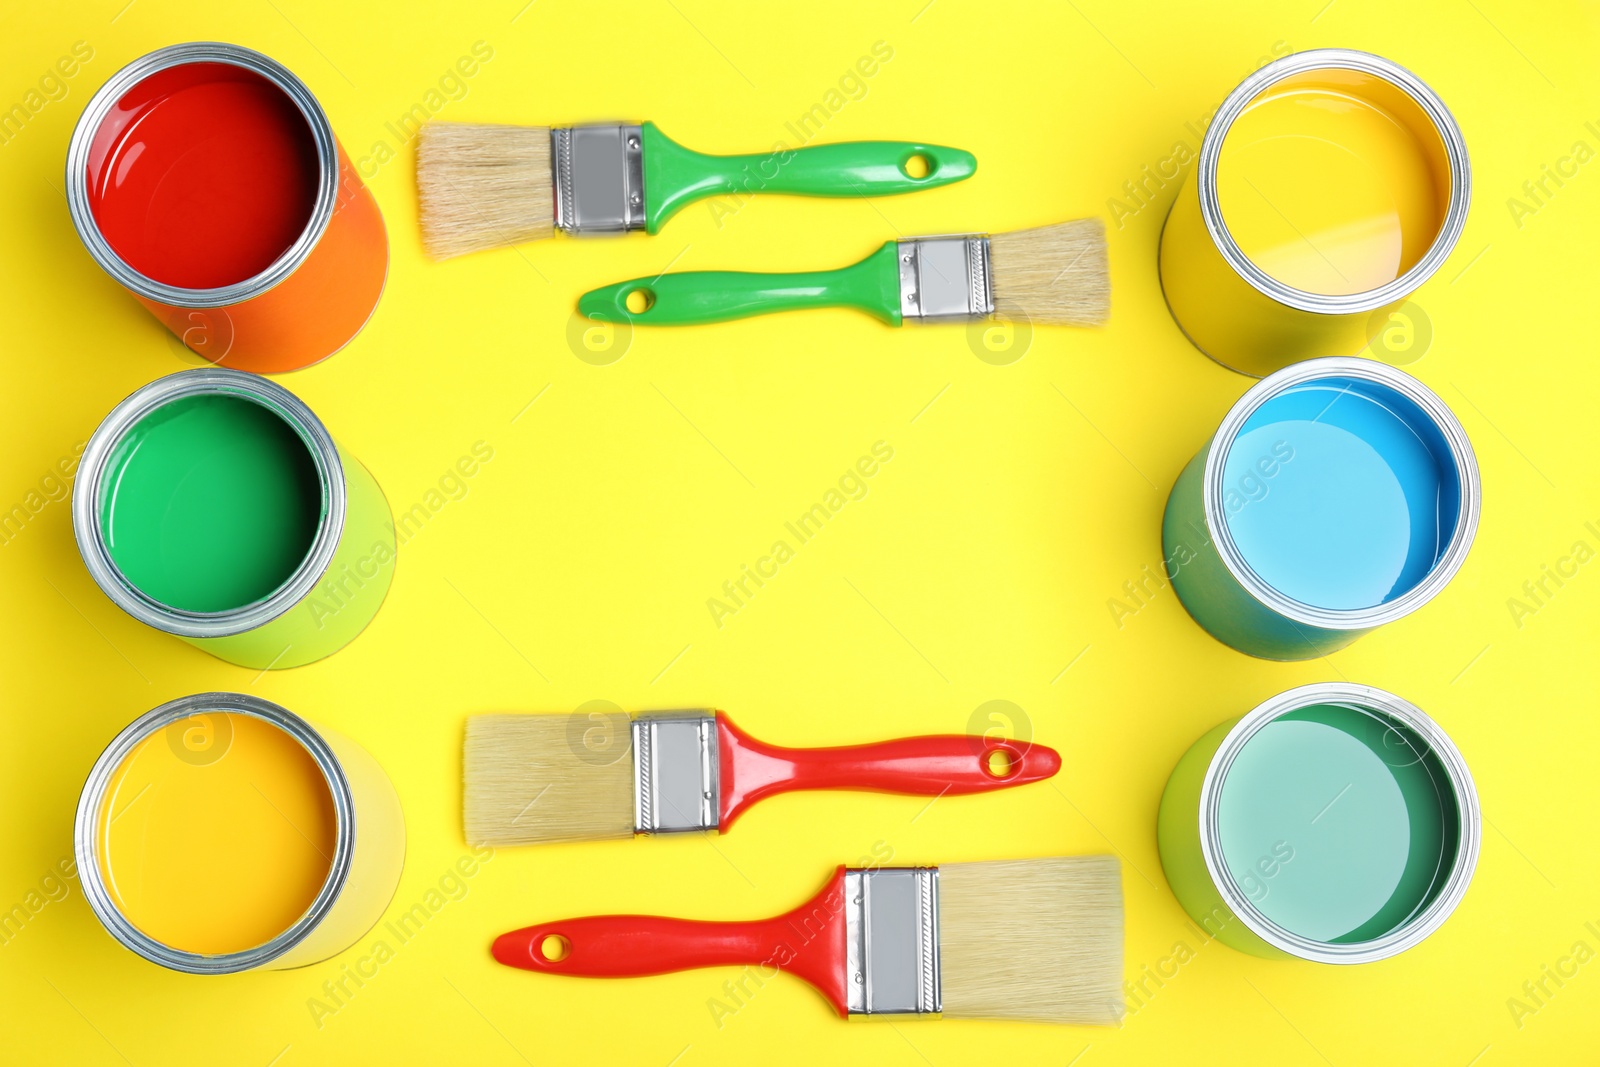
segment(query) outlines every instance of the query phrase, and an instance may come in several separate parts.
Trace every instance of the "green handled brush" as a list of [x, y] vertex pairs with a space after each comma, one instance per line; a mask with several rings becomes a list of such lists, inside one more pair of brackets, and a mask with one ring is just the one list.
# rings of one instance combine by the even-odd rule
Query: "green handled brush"
[[765, 192], [834, 197], [903, 193], [941, 186], [970, 177], [976, 169], [976, 158], [962, 150], [918, 143], [884, 141], [839, 143], [745, 155], [718, 156], [699, 153], [675, 143], [650, 122], [635, 125], [606, 124], [556, 128], [436, 123], [423, 127], [417, 162], [423, 236], [427, 251], [436, 258], [550, 237], [556, 229], [573, 234], [613, 234], [642, 229], [654, 235], [665, 221], [688, 204], [709, 196]]
[[999, 315], [1036, 322], [1084, 326], [1105, 324], [1109, 313], [1109, 282], [1104, 227], [1098, 219], [1085, 219], [1005, 234], [943, 236], [890, 241], [862, 261], [838, 270], [774, 274], [717, 271], [676, 273], [637, 279], [589, 291], [579, 299], [579, 313], [598, 321], [664, 325], [704, 324], [780, 311], [824, 307], [855, 308], [896, 327], [906, 321], [976, 321]]

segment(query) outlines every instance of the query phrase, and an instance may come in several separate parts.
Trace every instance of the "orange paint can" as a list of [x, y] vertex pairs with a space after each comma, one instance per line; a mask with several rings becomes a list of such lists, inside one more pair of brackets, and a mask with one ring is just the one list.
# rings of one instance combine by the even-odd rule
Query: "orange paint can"
[[88, 102], [69, 143], [66, 170], [67, 199], [74, 226], [94, 260], [194, 352], [213, 363], [256, 373], [284, 372], [311, 365], [341, 349], [361, 330], [378, 303], [386, 279], [388, 247], [380, 211], [334, 134], [327, 115], [304, 82], [271, 58], [236, 45], [202, 42], [175, 45], [147, 54], [112, 76]]

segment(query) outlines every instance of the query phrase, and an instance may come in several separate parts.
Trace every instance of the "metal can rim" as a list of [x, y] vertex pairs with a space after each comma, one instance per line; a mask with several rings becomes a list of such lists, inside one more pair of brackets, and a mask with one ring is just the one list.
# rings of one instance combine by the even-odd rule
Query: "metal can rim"
[[[1368, 312], [1400, 301], [1433, 275], [1453, 250], [1464, 227], [1471, 196], [1471, 168], [1463, 133], [1440, 97], [1417, 76], [1392, 61], [1359, 50], [1328, 48], [1296, 53], [1266, 65], [1240, 83], [1221, 103], [1203, 138], [1196, 169], [1197, 189], [1202, 219], [1213, 242], [1231, 268], [1249, 285], [1278, 303], [1312, 314], [1344, 315]], [[1450, 169], [1451, 193], [1438, 233], [1423, 256], [1399, 277], [1375, 289], [1344, 295], [1317, 294], [1291, 287], [1262, 270], [1240, 248], [1223, 220], [1216, 176], [1222, 144], [1236, 119], [1262, 90], [1290, 76], [1322, 69], [1352, 70], [1382, 79], [1409, 96], [1430, 119], [1443, 142]]]
[[[1481, 513], [1481, 477], [1472, 446], [1460, 421], [1438, 395], [1414, 377], [1390, 365], [1359, 357], [1322, 357], [1293, 364], [1258, 381], [1232, 406], [1212, 438], [1204, 472], [1202, 500], [1206, 524], [1222, 561], [1233, 579], [1259, 603], [1295, 624], [1336, 631], [1367, 630], [1408, 615], [1436, 596], [1459, 570], [1473, 542]], [[1389, 387], [1417, 405], [1434, 423], [1446, 441], [1460, 478], [1460, 515], [1445, 551], [1422, 579], [1399, 597], [1363, 609], [1324, 609], [1292, 599], [1260, 578], [1244, 559], [1223, 514], [1225, 459], [1244, 422], [1267, 400], [1291, 386], [1326, 377], [1352, 377]]]
[[[348, 488], [340, 452], [326, 428], [306, 404], [283, 387], [258, 375], [222, 368], [197, 368], [174, 373], [141, 387], [113, 408], [91, 435], [80, 461], [74, 486], [72, 512], [74, 533], [84, 563], [98, 586], [120, 608], [146, 625], [185, 638], [212, 638], [232, 636], [254, 630], [287, 613], [311, 592], [333, 561], [344, 530], [348, 508]], [[114, 448], [136, 424], [159, 408], [185, 397], [218, 394], [236, 396], [267, 408], [286, 422], [308, 449], [322, 483], [324, 511], [309, 551], [293, 574], [267, 598], [233, 610], [211, 613], [187, 611], [162, 603], [138, 590], [123, 576], [111, 558], [100, 515], [101, 482]]]
[[[311, 255], [332, 219], [339, 192], [338, 147], [329, 118], [309, 88], [282, 64], [250, 48], [221, 42], [191, 42], [164, 47], [134, 60], [107, 80], [89, 100], [74, 129], [67, 152], [65, 184], [70, 216], [82, 241], [100, 267], [136, 295], [163, 304], [184, 308], [203, 309], [230, 306], [261, 295], [287, 279]], [[90, 206], [87, 176], [88, 155], [95, 136], [111, 108], [132, 86], [165, 69], [199, 63], [218, 63], [239, 67], [264, 77], [291, 99], [308, 123], [316, 149], [319, 171], [317, 195], [310, 218], [296, 241], [258, 275], [225, 286], [199, 289], [170, 285], [149, 277], [125, 262], [101, 233]]]
[[[1329, 964], [1358, 964], [1385, 959], [1417, 945], [1441, 926], [1464, 897], [1476, 866], [1481, 840], [1481, 812], [1474, 782], [1459, 749], [1437, 723], [1412, 703], [1377, 687], [1348, 683], [1315, 683], [1290, 689], [1258, 705], [1231, 728], [1209, 763], [1200, 791], [1198, 825], [1202, 856], [1212, 881], [1227, 905], [1249, 930], [1277, 949], [1302, 959]], [[1422, 737], [1444, 767], [1458, 803], [1461, 839], [1450, 875], [1434, 899], [1412, 919], [1379, 938], [1351, 944], [1336, 944], [1305, 938], [1278, 925], [1259, 910], [1233, 879], [1221, 857], [1219, 814], [1221, 787], [1229, 767], [1251, 737], [1270, 721], [1299, 708], [1329, 702], [1348, 703], [1391, 716]]]
[[[190, 974], [224, 974], [256, 969], [280, 957], [306, 939], [334, 907], [348, 880], [353, 863], [356, 829], [353, 790], [341, 763], [327, 741], [308, 722], [277, 704], [247, 694], [212, 692], [177, 698], [141, 715], [115, 736], [93, 765], [81, 793], [75, 819], [74, 852], [81, 885], [95, 915], [119, 943], [154, 963]], [[337, 828], [335, 848], [328, 875], [313, 902], [293, 925], [266, 943], [238, 952], [219, 954], [199, 953], [170, 947], [136, 928], [111, 901], [95, 846], [99, 808], [113, 773], [137, 744], [176, 721], [201, 712], [234, 712], [258, 717], [287, 732], [309, 752], [327, 782], [333, 800]]]

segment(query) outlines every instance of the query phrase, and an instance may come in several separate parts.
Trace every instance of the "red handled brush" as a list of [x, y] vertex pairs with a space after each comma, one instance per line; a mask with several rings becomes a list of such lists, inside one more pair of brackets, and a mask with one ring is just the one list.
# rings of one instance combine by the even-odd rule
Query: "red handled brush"
[[777, 793], [803, 789], [851, 789], [931, 796], [976, 793], [1040, 781], [1056, 774], [1062, 762], [1054, 749], [1010, 740], [958, 734], [925, 736], [850, 747], [796, 750], [762, 743], [741, 731], [720, 712], [667, 712], [610, 722], [551, 715], [480, 715], [469, 718], [466, 737], [464, 818], [469, 841], [497, 845], [629, 837], [633, 834], [726, 829], [753, 803]]
[[950, 864], [937, 867], [857, 869], [840, 867], [818, 895], [784, 915], [758, 921], [714, 922], [634, 915], [594, 916], [540, 924], [503, 935], [493, 943], [493, 955], [501, 964], [544, 973], [586, 977], [642, 977], [701, 967], [752, 966], [785, 970], [816, 987], [840, 1015], [940, 1013], [952, 1017], [1017, 1019], [1083, 1024], [1113, 1024], [1121, 1018], [1123, 915], [1119, 863], [1111, 856], [1091, 856]]

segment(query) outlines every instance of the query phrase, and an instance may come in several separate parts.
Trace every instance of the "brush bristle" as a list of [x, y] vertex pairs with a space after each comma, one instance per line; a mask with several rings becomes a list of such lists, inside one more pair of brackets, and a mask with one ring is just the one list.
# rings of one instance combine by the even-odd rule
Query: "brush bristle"
[[1104, 325], [1109, 316], [1110, 289], [1104, 224], [1098, 219], [1082, 219], [1048, 226], [991, 236], [990, 241], [996, 313], [1006, 317], [1023, 317], [1030, 322], [1084, 326]]
[[939, 866], [939, 947], [943, 1014], [949, 1017], [1034, 1020], [1073, 1024], [1115, 1024], [1123, 1013], [1123, 911], [1119, 862], [1112, 856], [1088, 856], [952, 864]]
[[614, 760], [608, 751], [603, 758], [570, 737], [568, 716], [495, 714], [468, 717], [464, 750], [464, 818], [466, 837], [471, 844], [505, 845], [631, 837], [634, 829], [634, 787], [630, 735], [623, 730]]
[[422, 127], [417, 162], [421, 225], [425, 248], [432, 257], [442, 259], [470, 252], [547, 238], [553, 234], [554, 212], [549, 128], [434, 122]]

